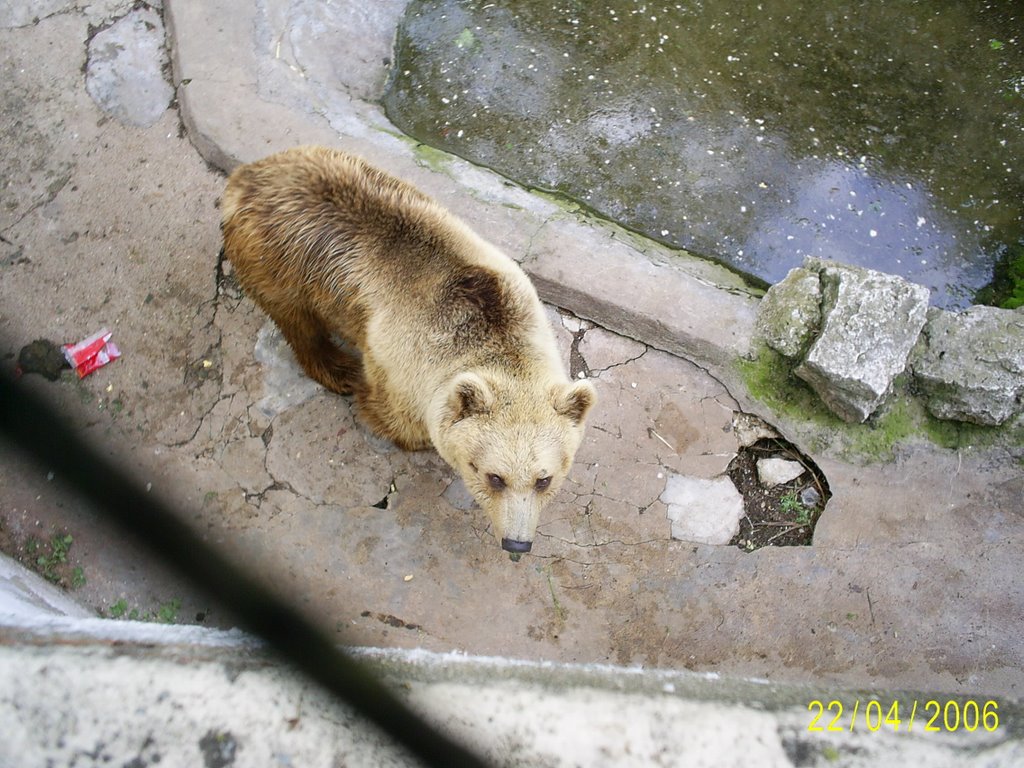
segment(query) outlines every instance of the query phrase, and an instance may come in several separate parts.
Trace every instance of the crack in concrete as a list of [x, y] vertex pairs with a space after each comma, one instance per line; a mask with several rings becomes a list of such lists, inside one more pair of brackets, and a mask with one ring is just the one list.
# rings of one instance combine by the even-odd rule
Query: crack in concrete
[[[598, 425], [590, 425], [589, 428], [609, 435], [617, 439], [622, 439], [622, 434], [621, 427], [617, 427], [615, 432], [612, 431], [601, 425]], [[589, 469], [595, 465], [587, 465]]]
[[637, 355], [620, 362], [611, 364], [602, 368], [592, 369], [593, 378], [600, 378], [600, 374], [609, 371], [614, 368], [625, 366], [637, 361], [644, 357], [651, 347], [645, 345], [644, 350]]
[[[287, 482], [278, 481], [267, 471], [273, 482], [261, 491], [244, 493], [245, 500], [260, 509], [263, 503], [266, 499], [266, 494], [272, 491], [282, 491], [290, 493], [299, 498], [306, 498]], [[315, 505], [317, 504], [311, 500], [306, 499]]]
[[[578, 330], [572, 332], [572, 341], [570, 347], [569, 361], [570, 375], [571, 379], [586, 378], [599, 378], [600, 374], [615, 368], [625, 366], [640, 359], [650, 350], [650, 346], [641, 342], [643, 349], [640, 353], [623, 361], [612, 363], [600, 368], [592, 368], [580, 349], [588, 331], [598, 328], [606, 330], [601, 326], [580, 319], [580, 326]], [[565, 313], [569, 311], [562, 308], [558, 308]]]
[[[537, 530], [537, 536], [560, 542], [569, 546], [581, 549], [593, 549], [603, 547], [616, 545], [626, 547], [634, 547], [660, 543], [663, 543], [669, 539], [655, 538], [629, 542], [618, 539], [610, 539], [588, 543], [584, 543], [574, 540], [570, 540], [554, 534], [547, 534]], [[538, 555], [536, 557], [569, 559], [561, 555]]]
[[537, 227], [533, 233], [529, 236], [525, 252], [519, 262], [521, 268], [526, 269], [527, 265], [537, 261], [539, 257], [534, 251], [534, 242], [543, 230], [554, 218], [558, 214], [551, 214], [544, 219]]
[[[732, 402], [735, 410], [740, 413], [746, 414], [739, 401], [724, 381], [711, 372], [710, 368], [699, 364], [687, 357], [668, 352], [667, 354], [672, 355], [678, 359], [683, 360], [692, 365], [705, 374], [719, 385]], [[707, 396], [702, 399], [716, 399], [718, 396]]]
[[591, 371], [584, 357], [579, 349], [580, 344], [583, 340], [587, 329], [582, 326], [578, 331], [574, 332], [570, 348], [569, 358], [570, 378], [574, 380], [581, 378], [592, 378]]
[[183, 448], [195, 441], [203, 426], [214, 410], [222, 401], [231, 399], [238, 393], [224, 394], [222, 392], [202, 414], [197, 420], [194, 428], [188, 437], [178, 441], [162, 443], [165, 448]]

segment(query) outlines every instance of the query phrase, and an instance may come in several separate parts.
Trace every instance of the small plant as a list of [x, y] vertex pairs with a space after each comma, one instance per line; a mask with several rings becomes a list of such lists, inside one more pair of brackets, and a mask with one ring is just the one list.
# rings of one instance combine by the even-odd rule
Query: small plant
[[1002, 249], [994, 267], [992, 280], [988, 285], [976, 292], [975, 302], [1009, 309], [1015, 309], [1024, 305], [1024, 241], [1019, 241]]
[[177, 619], [177, 614], [181, 607], [181, 601], [175, 598], [161, 605], [152, 620], [159, 623], [168, 624], [174, 623]]
[[182, 603], [178, 598], [172, 599], [160, 605], [155, 612], [144, 615], [136, 608], [128, 609], [127, 601], [122, 598], [109, 606], [108, 614], [111, 619], [126, 619], [132, 621], [146, 621], [165, 624], [175, 623]]
[[796, 490], [786, 493], [780, 500], [780, 505], [783, 512], [792, 517], [797, 524], [802, 525], [806, 525], [810, 523], [810, 510], [803, 504], [798, 495]]
[[[67, 563], [68, 554], [73, 543], [73, 537], [69, 534], [54, 534], [48, 544], [34, 537], [28, 539], [25, 546], [25, 551], [32, 560], [38, 572], [49, 581], [56, 583], [60, 582], [61, 576], [56, 569]], [[80, 567], [75, 570], [81, 573], [81, 583], [76, 586], [84, 585], [84, 575]], [[75, 575], [72, 579], [72, 586], [75, 586]]]

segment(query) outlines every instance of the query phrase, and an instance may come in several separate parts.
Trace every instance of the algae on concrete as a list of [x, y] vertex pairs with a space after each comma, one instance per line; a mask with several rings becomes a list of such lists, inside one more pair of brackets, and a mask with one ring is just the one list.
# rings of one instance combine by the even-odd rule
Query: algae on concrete
[[843, 421], [829, 410], [808, 386], [794, 375], [795, 363], [762, 344], [749, 358], [736, 361], [739, 377], [750, 396], [770, 409], [775, 424], [809, 451], [839, 457], [854, 463], [877, 463], [892, 461], [900, 447], [924, 440], [946, 449], [1001, 445], [1024, 460], [1024, 419], [1000, 429], [962, 422], [940, 420], [931, 415], [922, 404], [910, 394], [911, 380], [909, 374], [902, 374], [894, 379], [892, 395], [876, 414], [863, 423], [852, 424]]

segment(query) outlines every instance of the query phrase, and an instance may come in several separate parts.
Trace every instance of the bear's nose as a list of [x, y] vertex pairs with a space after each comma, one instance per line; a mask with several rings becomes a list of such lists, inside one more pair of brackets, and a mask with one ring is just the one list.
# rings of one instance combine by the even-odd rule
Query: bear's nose
[[506, 538], [502, 538], [501, 543], [502, 548], [506, 551], [514, 553], [521, 553], [530, 552], [533, 543], [528, 541], [525, 542]]

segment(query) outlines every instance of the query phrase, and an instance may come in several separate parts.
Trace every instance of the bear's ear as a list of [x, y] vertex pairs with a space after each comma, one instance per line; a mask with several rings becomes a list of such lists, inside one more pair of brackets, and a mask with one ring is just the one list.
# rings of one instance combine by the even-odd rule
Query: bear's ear
[[448, 400], [448, 406], [451, 424], [471, 416], [488, 413], [492, 410], [494, 402], [494, 396], [490, 387], [483, 377], [475, 373], [465, 372], [456, 377], [450, 385]]
[[578, 381], [563, 388], [556, 389], [553, 405], [556, 412], [568, 418], [576, 425], [581, 424], [596, 401], [596, 391], [589, 381]]

